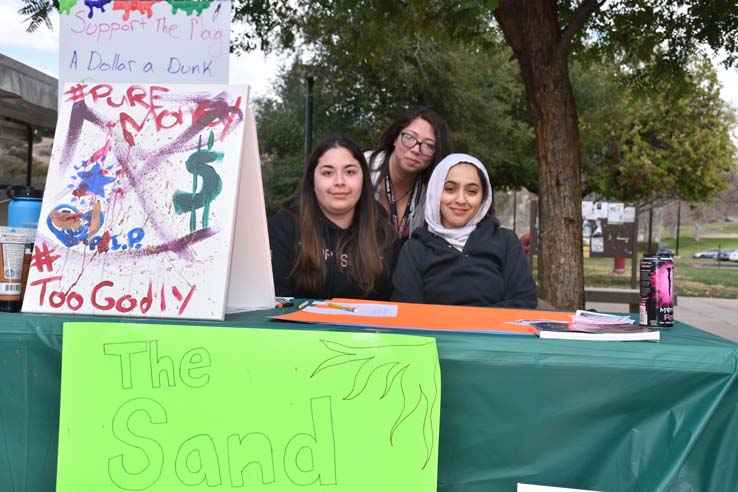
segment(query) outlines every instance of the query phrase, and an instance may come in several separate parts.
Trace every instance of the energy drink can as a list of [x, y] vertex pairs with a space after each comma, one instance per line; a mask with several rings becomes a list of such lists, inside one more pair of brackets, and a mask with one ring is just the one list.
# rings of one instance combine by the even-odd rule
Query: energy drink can
[[661, 328], [672, 327], [674, 319], [674, 263], [672, 258], [659, 256], [648, 256], [641, 259], [640, 266], [640, 325]]

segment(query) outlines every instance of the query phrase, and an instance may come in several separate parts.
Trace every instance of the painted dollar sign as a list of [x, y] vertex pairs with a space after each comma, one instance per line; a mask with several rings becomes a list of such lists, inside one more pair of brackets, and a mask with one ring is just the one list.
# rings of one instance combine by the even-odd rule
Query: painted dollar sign
[[[186, 168], [193, 176], [192, 192], [175, 191], [173, 198], [174, 209], [176, 214], [190, 212], [190, 232], [196, 232], [196, 210], [203, 207], [202, 227], [207, 229], [211, 202], [218, 196], [222, 189], [222, 180], [215, 170], [209, 163], [222, 161], [224, 153], [211, 151], [214, 141], [214, 135], [211, 130], [208, 141], [207, 150], [202, 149], [202, 136], [198, 142], [198, 150], [189, 157], [186, 162]], [[200, 191], [197, 191], [198, 183], [198, 178], [202, 178], [202, 185]]]

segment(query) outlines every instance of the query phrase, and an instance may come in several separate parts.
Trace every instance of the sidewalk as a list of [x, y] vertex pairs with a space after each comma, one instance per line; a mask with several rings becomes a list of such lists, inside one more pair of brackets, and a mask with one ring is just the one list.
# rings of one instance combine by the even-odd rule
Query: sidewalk
[[[675, 309], [675, 316], [676, 320], [715, 334], [738, 342], [738, 299], [719, 299], [713, 298], [679, 297]], [[623, 304], [597, 303], [588, 303], [587, 308], [597, 310], [601, 312], [627, 312], [628, 308]]]

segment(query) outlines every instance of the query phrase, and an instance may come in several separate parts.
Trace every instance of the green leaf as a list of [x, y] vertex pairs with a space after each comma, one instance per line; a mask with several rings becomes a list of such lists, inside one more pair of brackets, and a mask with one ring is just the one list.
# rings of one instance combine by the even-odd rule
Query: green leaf
[[[426, 467], [433, 451], [433, 427], [431, 413], [440, 394], [440, 389], [437, 385], [438, 377], [438, 366], [434, 351], [427, 350], [428, 356], [420, 363], [407, 363], [395, 359], [395, 345], [359, 346], [350, 346], [326, 340], [321, 340], [326, 349], [336, 354], [321, 361], [310, 376], [315, 377], [325, 371], [343, 369], [343, 373], [351, 380], [351, 387], [343, 400], [354, 400], [363, 395], [371, 381], [376, 378], [384, 378], [384, 389], [378, 399], [382, 400], [394, 391], [401, 400], [400, 412], [389, 430], [388, 437], [390, 444], [394, 446], [395, 436], [401, 426], [416, 412], [422, 413], [422, 439], [426, 450], [421, 469]], [[408, 345], [424, 350], [435, 346], [433, 342]], [[352, 369], [345, 369], [350, 364], [354, 364]]]

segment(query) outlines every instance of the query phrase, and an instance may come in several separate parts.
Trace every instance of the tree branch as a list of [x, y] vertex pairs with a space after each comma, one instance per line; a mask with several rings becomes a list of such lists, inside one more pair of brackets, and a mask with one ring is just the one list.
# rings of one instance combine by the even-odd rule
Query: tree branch
[[564, 29], [561, 38], [556, 48], [554, 55], [555, 59], [565, 58], [574, 37], [582, 28], [586, 22], [607, 0], [584, 0], [577, 9], [569, 24]]

